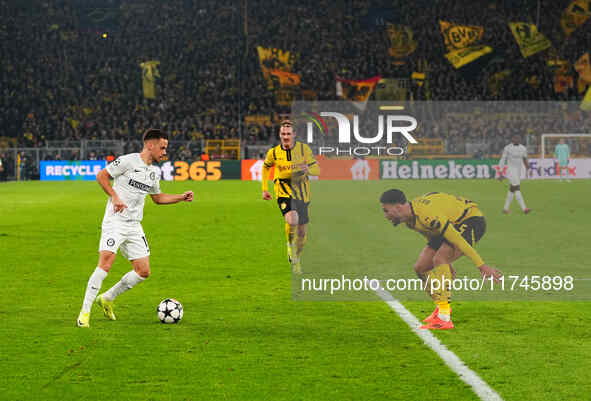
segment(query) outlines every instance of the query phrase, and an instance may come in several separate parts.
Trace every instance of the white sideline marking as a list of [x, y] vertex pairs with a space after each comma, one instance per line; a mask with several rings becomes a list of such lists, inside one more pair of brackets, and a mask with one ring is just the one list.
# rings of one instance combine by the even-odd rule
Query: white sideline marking
[[425, 343], [429, 347], [438, 354], [448, 367], [458, 375], [460, 379], [471, 387], [481, 400], [486, 401], [504, 401], [495, 391], [451, 351], [444, 345], [428, 330], [418, 328], [422, 325], [415, 316], [388, 292], [382, 289], [379, 289], [375, 291], [379, 297], [383, 300], [407, 323], [414, 333], [422, 339]]

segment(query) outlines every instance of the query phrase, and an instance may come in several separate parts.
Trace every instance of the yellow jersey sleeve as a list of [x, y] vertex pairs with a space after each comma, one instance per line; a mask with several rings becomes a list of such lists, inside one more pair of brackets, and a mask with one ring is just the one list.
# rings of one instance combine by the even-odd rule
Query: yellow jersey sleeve
[[452, 224], [448, 224], [446, 229], [443, 234], [444, 238], [452, 244], [458, 249], [465, 255], [472, 260], [476, 267], [482, 266], [485, 263], [476, 251], [461, 235], [455, 228]]
[[268, 191], [268, 182], [270, 173], [270, 169], [274, 166], [275, 162], [273, 155], [273, 148], [272, 148], [267, 152], [266, 156], [262, 169], [262, 191]]
[[320, 169], [318, 164], [313, 155], [313, 153], [311, 149], [308, 145], [304, 144], [304, 150], [305, 162], [308, 166], [309, 170], [307, 175], [317, 176], [321, 175], [320, 174]]

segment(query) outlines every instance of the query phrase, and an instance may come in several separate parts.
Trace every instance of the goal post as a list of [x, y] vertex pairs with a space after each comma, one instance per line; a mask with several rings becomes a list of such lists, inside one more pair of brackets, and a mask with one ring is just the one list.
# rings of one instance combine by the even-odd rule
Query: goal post
[[584, 154], [591, 154], [591, 134], [580, 133], [566, 134], [551, 133], [547, 134], [541, 134], [541, 158], [545, 160], [547, 151], [552, 156], [554, 147], [549, 147], [547, 143], [547, 138], [549, 143], [553, 138], [556, 138], [556, 142], [562, 138], [576, 138], [582, 140], [581, 146], [577, 146], [577, 149], [571, 149], [571, 153]]

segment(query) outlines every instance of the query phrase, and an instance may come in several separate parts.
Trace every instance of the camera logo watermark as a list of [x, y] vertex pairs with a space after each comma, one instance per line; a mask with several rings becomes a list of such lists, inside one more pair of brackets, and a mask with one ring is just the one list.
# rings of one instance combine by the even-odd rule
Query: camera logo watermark
[[[323, 111], [318, 113], [304, 112], [300, 115], [306, 120], [306, 139], [308, 144], [314, 144], [318, 134], [328, 135], [328, 127], [326, 118], [334, 118], [337, 124], [338, 136], [338, 144], [324, 145], [318, 147], [318, 155], [346, 156], [362, 156], [377, 155], [402, 156], [405, 152], [405, 148], [398, 146], [393, 146], [395, 138], [403, 137], [410, 145], [419, 143], [411, 133], [417, 128], [418, 122], [413, 116], [396, 114], [377, 114], [377, 134], [370, 136], [361, 132], [359, 113], [348, 114], [332, 111]], [[381, 145], [385, 140], [386, 144]]]

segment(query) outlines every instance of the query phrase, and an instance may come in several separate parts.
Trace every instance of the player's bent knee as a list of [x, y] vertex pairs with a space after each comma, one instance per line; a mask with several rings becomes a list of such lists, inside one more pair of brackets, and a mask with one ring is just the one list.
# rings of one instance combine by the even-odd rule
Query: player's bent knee
[[112, 252], [108, 251], [101, 251], [99, 252], [99, 256], [98, 267], [99, 267], [104, 270], [104, 271], [109, 272], [115, 260], [116, 256], [116, 254]]
[[298, 217], [297, 211], [293, 210], [289, 212], [285, 215], [285, 217], [286, 223], [290, 225], [297, 225], [299, 220]]
[[146, 278], [148, 278], [151, 272], [149, 266], [134, 266], [134, 271], [141, 277], [145, 279]]
[[148, 278], [150, 274], [150, 270], [149, 257], [144, 257], [146, 258], [137, 259], [132, 261], [133, 268], [136, 273], [141, 277], [145, 279], [146, 278]]
[[437, 254], [433, 257], [433, 265], [434, 267], [439, 266], [443, 264], [447, 264], [451, 263], [451, 260], [447, 257], [443, 255]]
[[415, 263], [414, 268], [415, 273], [419, 274], [423, 274], [430, 270], [433, 267], [422, 263], [417, 263], [419, 262]]

